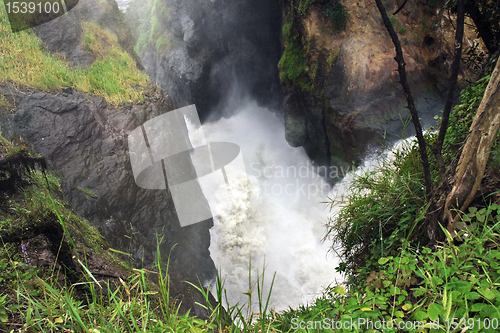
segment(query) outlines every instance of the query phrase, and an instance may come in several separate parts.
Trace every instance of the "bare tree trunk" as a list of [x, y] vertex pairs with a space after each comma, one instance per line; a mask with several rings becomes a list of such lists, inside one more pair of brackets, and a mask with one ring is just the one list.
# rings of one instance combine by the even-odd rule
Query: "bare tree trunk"
[[416, 132], [424, 175], [424, 181], [427, 199], [430, 199], [432, 192], [432, 186], [430, 170], [428, 159], [427, 148], [419, 118], [407, 78], [405, 67], [406, 66], [400, 41], [391, 23], [384, 6], [381, 0], [375, 0], [378, 8], [383, 20], [383, 22], [392, 40], [395, 47], [396, 53], [395, 59], [398, 64], [398, 70], [403, 91], [408, 103], [408, 106]]
[[443, 212], [443, 221], [448, 223], [447, 229], [453, 236], [455, 229], [455, 224], [461, 216], [451, 211], [458, 208], [462, 213], [472, 201], [479, 187], [482, 180], [492, 147], [495, 141], [500, 125], [500, 61], [498, 61], [473, 122], [464, 146], [457, 166], [452, 189], [446, 199]]

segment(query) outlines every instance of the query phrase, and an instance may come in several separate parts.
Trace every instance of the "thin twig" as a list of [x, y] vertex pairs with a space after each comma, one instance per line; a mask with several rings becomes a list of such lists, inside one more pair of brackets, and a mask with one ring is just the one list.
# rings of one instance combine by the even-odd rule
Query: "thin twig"
[[409, 0], [405, 0], [404, 3], [392, 14], [394, 15], [398, 14], [404, 7], [407, 3], [408, 1]]

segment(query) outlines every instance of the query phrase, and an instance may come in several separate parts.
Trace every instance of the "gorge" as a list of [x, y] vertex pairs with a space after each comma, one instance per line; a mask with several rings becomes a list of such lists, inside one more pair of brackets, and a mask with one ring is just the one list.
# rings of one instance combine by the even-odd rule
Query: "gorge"
[[[50, 167], [61, 174], [64, 196], [73, 209], [91, 221], [108, 240], [112, 247], [131, 254], [136, 265], [150, 267], [155, 259], [157, 233], [164, 238], [161, 247], [164, 258], [170, 256], [174, 296], [179, 297], [186, 308], [195, 308], [193, 292], [181, 281], [212, 283], [218, 267], [225, 274], [231, 302], [242, 301], [240, 295], [247, 290], [249, 269], [256, 278], [266, 262], [266, 286], [270, 285], [273, 273], [277, 272], [272, 305], [281, 310], [307, 302], [337, 278], [335, 259], [328, 252], [329, 244], [320, 242], [324, 234], [323, 225], [330, 214], [323, 203], [336, 179], [326, 179], [314, 172], [321, 167], [349, 169], [360, 162], [370, 149], [385, 139], [390, 142], [403, 135], [408, 116], [394, 69], [393, 49], [371, 1], [343, 2], [349, 15], [344, 31], [334, 33], [320, 3], [310, 2], [307, 8], [297, 1], [244, 0], [136, 0], [129, 4], [123, 16], [113, 0], [84, 0], [69, 14], [35, 29], [48, 51], [62, 55], [74, 68], [89, 68], [101, 58], [85, 47], [85, 22], [91, 21], [116, 34], [119, 46], [134, 58], [138, 68], [144, 68], [154, 84], [145, 89], [143, 100], [118, 105], [108, 104], [104, 98], [78, 91], [72, 87], [49, 91], [28, 87], [17, 88], [6, 82], [0, 83], [0, 91], [14, 105], [0, 115], [2, 134], [11, 139], [21, 136], [39, 153], [47, 158]], [[213, 220], [180, 228], [171, 199], [164, 191], [141, 190], [134, 184], [126, 142], [130, 131], [158, 115], [189, 104], [196, 104], [209, 140], [235, 142], [241, 147], [249, 179], [231, 185], [236, 196], [230, 199], [221, 198]], [[408, 65], [423, 120], [429, 125], [442, 107], [452, 50], [451, 25], [446, 16], [418, 1], [404, 10], [398, 21], [405, 36], [404, 47], [409, 56]], [[300, 83], [284, 79], [286, 55], [299, 49]], [[306, 177], [300, 177], [299, 168], [308, 171]], [[278, 173], [291, 168], [298, 172]]]

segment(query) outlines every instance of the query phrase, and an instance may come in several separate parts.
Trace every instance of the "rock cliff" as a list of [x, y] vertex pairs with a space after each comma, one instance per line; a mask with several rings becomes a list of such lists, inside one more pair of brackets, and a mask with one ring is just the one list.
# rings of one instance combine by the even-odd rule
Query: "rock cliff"
[[[134, 1], [126, 14], [136, 27], [137, 49], [148, 72], [154, 81], [169, 92], [178, 106], [196, 103], [202, 113], [202, 120], [228, 97], [239, 100], [248, 95], [266, 105], [283, 111], [287, 142], [294, 147], [303, 146], [313, 161], [325, 165], [358, 162], [370, 144], [411, 134], [405, 100], [398, 79], [393, 45], [383, 25], [374, 0], [351, 1], [323, 0], [247, 1], [151, 0], [146, 2]], [[410, 81], [424, 124], [429, 127], [443, 106], [453, 51], [453, 18], [439, 1], [420, 0], [408, 3], [392, 20], [402, 40]], [[387, 9], [392, 12], [401, 4], [397, 1], [386, 1]], [[473, 34], [469, 28], [466, 46], [472, 43]], [[281, 92], [277, 85], [277, 74], [281, 77]], [[282, 44], [281, 50], [276, 51], [276, 43]]]
[[[175, 210], [172, 199], [166, 191], [141, 189], [135, 183], [130, 163], [127, 137], [130, 132], [148, 120], [175, 108], [171, 98], [160, 88], [152, 84], [141, 88], [143, 94], [139, 100], [114, 105], [107, 103], [104, 98], [80, 92], [73, 87], [54, 88], [43, 91], [19, 82], [13, 82], [0, 77], [0, 126], [3, 136], [9, 139], [22, 137], [35, 151], [46, 158], [50, 169], [56, 171], [60, 177], [65, 199], [74, 211], [86, 218], [105, 236], [112, 248], [131, 254], [135, 265], [149, 267], [155, 263], [157, 250], [157, 241], [162, 241], [160, 248], [165, 262], [170, 255], [170, 275], [172, 279], [172, 296], [180, 298], [183, 302], [182, 312], [195, 307], [196, 296], [192, 287], [182, 281], [188, 280], [198, 284], [198, 277], [203, 283], [215, 277], [215, 269], [208, 250], [210, 243], [209, 229], [212, 222], [208, 221], [181, 228]], [[114, 31], [122, 49], [132, 54], [134, 41], [114, 1], [84, 0], [71, 13], [36, 28], [36, 32], [46, 48], [52, 55], [74, 66], [76, 71], [90, 66], [99, 58], [86, 47], [82, 27], [85, 22], [93, 22], [108, 31]], [[193, 314], [202, 314], [198, 307]]]
[[[284, 114], [287, 140], [293, 146], [304, 146], [312, 159], [322, 164], [339, 164], [357, 162], [369, 144], [388, 138], [392, 139], [404, 136], [403, 130], [409, 117], [404, 96], [400, 87], [394, 48], [380, 17], [375, 2], [370, 0], [350, 1], [305, 1], [285, 0], [283, 32], [283, 55], [279, 63], [281, 79], [285, 86]], [[390, 17], [402, 43], [411, 87], [424, 125], [431, 126], [434, 115], [439, 115], [443, 106], [454, 49], [454, 31], [451, 14], [443, 9], [439, 1], [410, 1], [399, 14]], [[389, 13], [394, 12], [403, 1], [385, 1]], [[466, 46], [470, 45], [473, 34], [469, 28]], [[411, 123], [407, 133], [412, 134]]]
[[280, 1], [258, 0], [217, 0], [213, 1], [197, 0], [143, 0], [132, 2], [127, 11], [127, 16], [136, 33], [137, 43], [137, 50], [146, 69], [152, 80], [167, 91], [178, 107], [195, 103], [202, 121], [226, 107], [229, 100], [237, 101], [247, 97], [257, 100], [261, 105], [279, 108], [281, 100], [277, 66], [280, 55], [279, 35], [281, 23]]

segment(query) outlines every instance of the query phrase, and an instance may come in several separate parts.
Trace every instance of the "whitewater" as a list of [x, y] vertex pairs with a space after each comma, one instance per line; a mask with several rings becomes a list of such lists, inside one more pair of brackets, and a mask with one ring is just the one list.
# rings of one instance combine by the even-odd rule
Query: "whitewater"
[[325, 234], [325, 225], [330, 214], [325, 201], [331, 189], [325, 179], [318, 175], [303, 148], [292, 148], [285, 140], [284, 125], [276, 114], [249, 102], [235, 110], [233, 116], [202, 125], [207, 142], [231, 142], [239, 145], [245, 166], [245, 172], [235, 173], [221, 188], [203, 189], [212, 208], [214, 224], [210, 231], [211, 239], [210, 254], [225, 281], [229, 305], [244, 304], [248, 301], [247, 293], [253, 289], [252, 310], [256, 309], [257, 295], [255, 283], [258, 278], [262, 281], [262, 274], [265, 269], [264, 287], [266, 296], [276, 273], [269, 305], [277, 311], [310, 302], [326, 287], [343, 282], [341, 277], [335, 270], [339, 261], [329, 251], [329, 244], [321, 241]]

